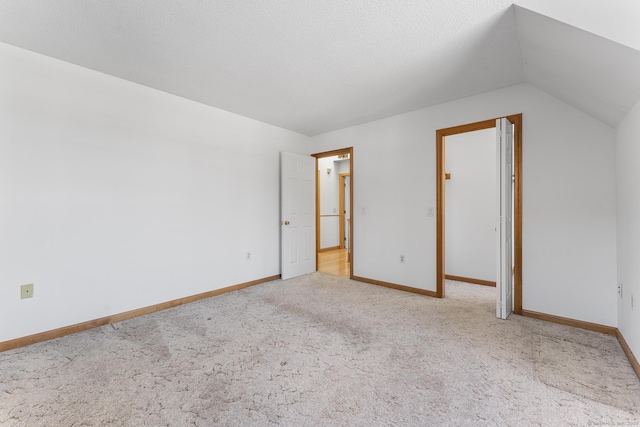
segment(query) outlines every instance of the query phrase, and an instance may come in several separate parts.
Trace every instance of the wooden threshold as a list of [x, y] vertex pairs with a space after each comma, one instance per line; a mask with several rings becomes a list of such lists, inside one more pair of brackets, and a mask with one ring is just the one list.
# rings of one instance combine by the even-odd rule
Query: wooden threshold
[[341, 249], [341, 247], [339, 246], [332, 246], [334, 247], [330, 247], [319, 249], [318, 252], [324, 252], [336, 250]]
[[388, 282], [356, 276], [354, 276], [350, 279], [357, 281], [385, 287], [403, 291], [415, 293], [432, 297], [437, 297], [437, 293], [433, 291], [426, 290]]
[[485, 286], [496, 287], [496, 282], [494, 281], [490, 281], [479, 279], [469, 278], [460, 276], [450, 275], [445, 275], [445, 279], [462, 282], [464, 282], [481, 285]]
[[0, 352], [61, 337], [67, 335], [118, 322], [162, 310], [208, 298], [222, 294], [238, 290], [259, 284], [279, 279], [280, 275], [272, 276], [222, 288], [153, 305], [80, 323], [11, 340], [0, 342]]

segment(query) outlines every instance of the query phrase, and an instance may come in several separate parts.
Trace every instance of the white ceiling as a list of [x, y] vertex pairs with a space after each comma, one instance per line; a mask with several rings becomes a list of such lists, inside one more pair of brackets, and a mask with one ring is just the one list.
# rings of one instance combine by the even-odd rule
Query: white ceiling
[[608, 39], [640, 51], [640, 30], [638, 26], [640, 19], [640, 1], [636, 0], [519, 0], [515, 2], [521, 7], [555, 19], [570, 25], [601, 36]]
[[[599, 96], [575, 97], [584, 87], [568, 88], [559, 79], [572, 79], [572, 74], [562, 73], [563, 49], [592, 41], [586, 31], [567, 44], [556, 44], [569, 25], [554, 26], [523, 8], [514, 7], [510, 0], [218, 0], [214, 1], [124, 0], [0, 0], [0, 41], [308, 135], [314, 135], [527, 81], [614, 126], [631, 97], [623, 95], [629, 75], [601, 112], [595, 105]], [[582, 45], [582, 55], [567, 62], [572, 70], [588, 61], [588, 45]], [[554, 68], [540, 71], [551, 57], [562, 61]], [[536, 26], [544, 24], [545, 35]]]
[[302, 133], [313, 135], [518, 83], [523, 77], [513, 9], [509, 0], [288, 0], [147, 1], [143, 0], [0, 0], [0, 41]]
[[611, 40], [569, 25], [521, 7], [516, 7], [516, 13], [520, 43], [524, 62], [525, 80], [535, 86], [613, 127], [617, 126], [640, 98], [640, 52]]

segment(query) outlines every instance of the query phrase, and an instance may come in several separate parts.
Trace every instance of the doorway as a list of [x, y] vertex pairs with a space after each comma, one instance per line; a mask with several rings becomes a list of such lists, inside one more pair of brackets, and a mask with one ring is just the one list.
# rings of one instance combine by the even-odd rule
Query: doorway
[[[445, 295], [445, 229], [444, 225], [445, 211], [445, 182], [446, 178], [445, 163], [445, 138], [449, 136], [497, 127], [495, 119], [442, 129], [436, 131], [436, 188], [437, 210], [436, 217], [436, 239], [437, 243], [436, 256], [436, 296], [442, 299]], [[513, 313], [522, 314], [522, 113], [506, 117], [513, 125], [513, 211], [513, 253], [514, 259], [513, 266], [514, 288]]]
[[495, 214], [497, 201], [496, 186], [496, 128], [482, 130], [452, 135], [445, 137], [445, 238], [445, 279], [482, 285], [496, 287], [496, 266], [497, 260], [496, 247]]
[[353, 278], [353, 220], [351, 216], [351, 207], [353, 203], [353, 147], [313, 154], [316, 159], [316, 261], [317, 271], [339, 276]]

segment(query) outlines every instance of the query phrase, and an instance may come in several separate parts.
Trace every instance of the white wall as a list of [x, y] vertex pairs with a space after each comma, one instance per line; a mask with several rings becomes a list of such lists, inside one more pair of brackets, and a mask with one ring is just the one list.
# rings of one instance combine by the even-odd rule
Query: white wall
[[[0, 43], [0, 308], [0, 341], [7, 340], [256, 279], [279, 274], [279, 150], [309, 154], [308, 137]], [[33, 299], [20, 300], [20, 284], [35, 283]]]
[[[617, 128], [617, 244], [618, 266], [618, 280], [623, 286], [622, 294], [618, 300], [618, 327], [636, 357], [640, 359], [640, 101]], [[633, 296], [633, 307], [631, 300]]]
[[335, 164], [339, 174], [348, 173], [350, 173], [350, 164], [349, 160], [339, 160], [335, 162]]
[[[0, 335], [0, 341], [19, 337], [279, 273], [278, 153], [282, 150], [304, 153], [354, 146], [357, 178], [354, 191], [355, 275], [435, 290], [435, 219], [427, 216], [428, 208], [435, 206], [435, 130], [518, 112], [524, 113], [524, 309], [616, 326], [615, 166], [614, 130], [528, 85], [523, 84], [329, 133], [311, 139], [285, 130], [0, 43]], [[637, 228], [631, 219], [638, 212], [635, 161], [639, 115], [637, 107], [618, 130], [618, 193], [632, 195], [620, 207], [619, 275], [628, 291], [637, 281]], [[638, 322], [628, 300], [621, 300], [620, 328], [638, 355]], [[25, 283], [35, 283], [35, 298], [20, 301], [19, 286]], [[405, 264], [398, 263], [400, 253], [406, 256]]]
[[[312, 150], [318, 152], [354, 145], [354, 165], [357, 175], [354, 185], [354, 275], [435, 291], [435, 217], [427, 217], [428, 208], [435, 207], [435, 132], [439, 129], [517, 113], [523, 113], [524, 148], [523, 171], [523, 304], [525, 309], [616, 327], [615, 158], [613, 129], [527, 84], [522, 84], [313, 137]], [[398, 262], [401, 253], [407, 258], [405, 263]]]
[[445, 138], [446, 172], [451, 174], [451, 179], [445, 181], [445, 274], [496, 282], [496, 276], [496, 147], [496, 130], [493, 128], [449, 136]]

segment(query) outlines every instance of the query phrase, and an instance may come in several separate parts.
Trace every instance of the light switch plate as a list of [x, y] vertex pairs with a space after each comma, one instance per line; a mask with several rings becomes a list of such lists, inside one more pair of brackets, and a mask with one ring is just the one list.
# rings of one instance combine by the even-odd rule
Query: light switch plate
[[29, 298], [33, 297], [33, 284], [26, 284], [21, 286], [21, 299]]

